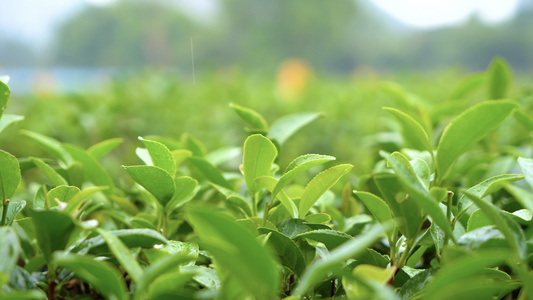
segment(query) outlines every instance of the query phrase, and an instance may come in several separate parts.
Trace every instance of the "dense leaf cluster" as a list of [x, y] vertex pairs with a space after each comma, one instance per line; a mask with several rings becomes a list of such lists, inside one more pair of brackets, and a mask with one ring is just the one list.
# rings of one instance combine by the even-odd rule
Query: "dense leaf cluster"
[[[297, 157], [283, 170], [278, 163], [281, 150], [293, 134], [319, 117], [316, 113], [302, 113], [285, 116], [270, 124], [257, 111], [235, 104], [229, 105], [247, 124], [248, 136], [240, 147], [209, 151], [194, 137], [185, 134], [180, 141], [159, 137], [140, 137], [136, 151], [143, 164], [122, 167], [132, 181], [115, 180], [99, 161], [122, 143], [122, 139], [105, 140], [85, 149], [30, 131], [22, 131], [23, 135], [53, 158], [19, 158], [0, 150], [0, 198], [2, 202], [0, 230], [0, 299], [86, 299], [102, 297], [112, 299], [308, 299], [331, 298], [366, 299], [499, 299], [505, 297], [533, 298], [531, 246], [533, 212], [533, 163], [530, 138], [519, 144], [505, 144], [507, 132], [521, 126], [533, 132], [533, 116], [523, 108], [531, 99], [506, 99], [512, 75], [504, 61], [495, 59], [481, 82], [478, 74], [462, 81], [447, 106], [429, 111], [420, 103], [397, 92], [398, 108], [384, 108], [396, 120], [403, 145], [398, 151], [381, 151], [372, 173], [353, 178], [350, 174], [353, 165], [337, 163], [332, 155], [308, 154]], [[460, 99], [485, 82], [491, 99], [477, 104], [450, 118], [448, 112], [461, 105]], [[22, 117], [3, 114], [9, 98], [9, 87], [0, 81], [0, 131]], [[36, 182], [31, 172], [41, 173], [46, 181]]]

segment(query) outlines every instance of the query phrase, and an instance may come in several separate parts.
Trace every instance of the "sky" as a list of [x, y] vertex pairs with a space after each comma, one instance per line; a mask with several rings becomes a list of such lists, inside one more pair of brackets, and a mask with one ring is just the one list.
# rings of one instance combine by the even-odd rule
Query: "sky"
[[[416, 28], [432, 28], [453, 25], [466, 20], [474, 13], [478, 14], [482, 19], [488, 22], [500, 22], [512, 17], [519, 0], [357, 0], [361, 1], [370, 1], [394, 18]], [[2, 0], [2, 8], [0, 12], [0, 34], [17, 37], [30, 42], [36, 46], [42, 46], [49, 42], [55, 27], [85, 5], [107, 5], [115, 0]], [[212, 13], [216, 0], [173, 0], [179, 5], [191, 8], [192, 14]]]

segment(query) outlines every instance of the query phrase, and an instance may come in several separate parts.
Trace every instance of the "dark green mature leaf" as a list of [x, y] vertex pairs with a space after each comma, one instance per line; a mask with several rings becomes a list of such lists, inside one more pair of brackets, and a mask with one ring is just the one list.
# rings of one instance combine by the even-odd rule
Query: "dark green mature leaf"
[[486, 101], [475, 106], [465, 111], [453, 120], [445, 129], [441, 137], [437, 148], [436, 161], [437, 174], [440, 181], [446, 177], [457, 158], [475, 144], [481, 140], [489, 133], [501, 125], [512, 113], [514, 109], [518, 106], [516, 102], [505, 100], [499, 101]]
[[61, 145], [71, 156], [74, 160], [79, 162], [82, 164], [85, 178], [87, 180], [98, 186], [106, 186], [109, 188], [104, 192], [111, 195], [114, 191], [114, 184], [112, 179], [110, 176], [96, 159], [90, 155], [84, 150], [78, 147], [72, 145], [66, 144]]
[[260, 130], [264, 132], [268, 132], [268, 127], [267, 123], [263, 117], [257, 112], [249, 108], [244, 107], [233, 103], [230, 103], [230, 107], [246, 122], [252, 126], [252, 129]]
[[[167, 244], [168, 240], [158, 232], [154, 230], [150, 229], [143, 228], [141, 229], [126, 229], [110, 231], [110, 233], [115, 235], [129, 248], [137, 247], [146, 248], [150, 248], [155, 245], [162, 244]], [[88, 240], [84, 242], [82, 246], [88, 248], [90, 253], [97, 254], [105, 253], [109, 252], [109, 248], [101, 236], [97, 236]]]
[[221, 215], [201, 209], [191, 209], [187, 214], [188, 219], [195, 231], [200, 237], [202, 243], [213, 255], [217, 259], [217, 263], [223, 268], [230, 271], [240, 282], [246, 289], [258, 299], [269, 299], [275, 296], [280, 286], [278, 270], [275, 261], [269, 252], [263, 248], [251, 233], [246, 229], [238, 225], [233, 221]]
[[450, 96], [449, 95], [449, 100], [459, 100], [463, 99], [480, 87], [486, 82], [487, 76], [483, 73], [474, 73], [467, 76], [462, 79], [461, 80], [452, 92]]
[[319, 173], [308, 183], [303, 192], [299, 207], [299, 212], [300, 218], [304, 218], [309, 211], [322, 195], [334, 185], [341, 177], [349, 172], [353, 167], [353, 165], [347, 164], [343, 164], [341, 165], [337, 165]]
[[15, 123], [23, 120], [24, 118], [23, 116], [8, 114], [4, 114], [0, 119], [0, 133], [6, 129], [6, 128]]
[[323, 229], [317, 229], [319, 230], [314, 230], [301, 233], [293, 237], [293, 239], [305, 238], [323, 243], [330, 251], [348, 241], [353, 237], [343, 232], [333, 230]]
[[10, 90], [7, 84], [1, 81], [0, 82], [0, 119], [1, 119], [7, 106], [10, 96]]
[[128, 272], [134, 282], [138, 283], [142, 275], [143, 270], [139, 264], [125, 244], [115, 235], [101, 228], [97, 228], [96, 230], [105, 241], [111, 251], [115, 257], [120, 263], [124, 269]]
[[510, 88], [512, 79], [512, 72], [505, 60], [500, 57], [495, 57], [491, 62], [487, 70], [488, 74], [488, 96], [492, 99], [502, 99], [506, 97]]
[[392, 108], [388, 107], [384, 107], [383, 109], [393, 114], [393, 116], [397, 119], [401, 126], [401, 130], [402, 136], [408, 148], [411, 148], [419, 150], [424, 150], [432, 152], [432, 148], [430, 135], [426, 131], [423, 126], [409, 115], [399, 110]]
[[291, 162], [277, 183], [275, 187], [272, 191], [272, 197], [275, 197], [279, 191], [280, 191], [291, 181], [297, 176], [307, 170], [311, 168], [327, 162], [335, 160], [336, 158], [332, 156], [325, 155], [311, 154], [302, 155]]
[[277, 253], [281, 263], [293, 271], [296, 275], [301, 276], [305, 268], [305, 263], [302, 252], [300, 250], [293, 240], [287, 236], [279, 232], [266, 228], [259, 228], [258, 230], [259, 234], [269, 234], [268, 243]]
[[296, 114], [293, 114], [281, 117], [272, 123], [268, 136], [273, 140], [277, 141], [282, 145], [295, 133], [299, 130], [320, 117], [322, 113], [300, 113]]
[[75, 225], [71, 217], [62, 213], [55, 211], [43, 211], [31, 210], [30, 215], [34, 225], [37, 241], [42, 252], [47, 262], [50, 262], [53, 252], [59, 250], [64, 250], [69, 240], [71, 234], [75, 228]]
[[20, 244], [19, 239], [15, 230], [11, 227], [0, 227], [0, 255], [2, 262], [0, 265], [0, 276], [2, 276], [2, 273], [9, 277], [15, 268], [20, 254], [22, 250]]
[[54, 139], [44, 135], [29, 131], [25, 130], [21, 130], [20, 133], [28, 137], [38, 144], [40, 147], [51, 155], [59, 160], [68, 166], [72, 163], [72, 158], [70, 154], [63, 148], [60, 142]]
[[33, 157], [29, 157], [29, 160], [35, 164], [52, 183], [53, 185], [57, 186], [64, 185], [68, 185], [67, 181], [58, 173], [55, 170], [40, 159]]
[[224, 177], [221, 171], [211, 164], [210, 162], [203, 158], [197, 157], [190, 157], [189, 160], [211, 183], [230, 189], [232, 189], [232, 187], [228, 181]]
[[19, 163], [17, 159], [12, 155], [0, 149], [0, 201], [5, 201], [13, 196], [21, 180], [21, 175]]
[[453, 239], [453, 233], [449, 222], [439, 206], [437, 201], [433, 198], [427, 189], [425, 188], [416, 175], [412, 167], [406, 157], [402, 154], [398, 152], [394, 152], [393, 154], [385, 156], [390, 164], [397, 174], [400, 181], [411, 197], [426, 213], [430, 215], [433, 221], [449, 236]]
[[145, 146], [150, 156], [153, 165], [161, 168], [168, 172], [172, 177], [176, 172], [176, 165], [174, 157], [170, 150], [163, 144], [159, 142], [145, 139], [139, 136], [139, 139]]
[[99, 292], [108, 299], [119, 300], [124, 300], [129, 299], [126, 284], [122, 275], [114, 266], [107, 262], [96, 260], [90, 256], [69, 254], [65, 253], [59, 253], [54, 256], [54, 263], [59, 267], [65, 268], [73, 272], [76, 276], [89, 283]]
[[259, 134], [255, 134], [248, 137], [244, 143], [243, 154], [243, 173], [245, 182], [251, 195], [255, 194], [258, 188], [258, 183], [254, 182], [257, 177], [269, 175], [271, 167], [277, 155], [277, 150], [274, 144], [267, 138]]
[[376, 225], [365, 233], [356, 237], [348, 242], [337, 248], [330, 253], [331, 255], [313, 263], [309, 268], [307, 268], [292, 295], [298, 297], [302, 296], [315, 284], [324, 278], [328, 273], [339, 269], [342, 263], [360, 253], [370, 246], [383, 235], [388, 226]]
[[105, 140], [94, 145], [90, 147], [87, 151], [87, 153], [93, 157], [97, 160], [98, 160], [107, 154], [115, 149], [123, 143], [124, 139], [120, 138], [115, 138], [111, 139]]
[[164, 206], [171, 200], [175, 192], [175, 185], [172, 176], [162, 168], [154, 166], [122, 166], [132, 178], [149, 192], [156, 197], [157, 200]]

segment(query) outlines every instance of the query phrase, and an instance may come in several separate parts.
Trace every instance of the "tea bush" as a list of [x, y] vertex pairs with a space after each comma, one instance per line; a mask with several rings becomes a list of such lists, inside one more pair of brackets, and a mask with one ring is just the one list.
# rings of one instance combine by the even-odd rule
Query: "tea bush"
[[[408, 93], [395, 83], [382, 83], [379, 87], [389, 95], [392, 105], [383, 109], [394, 122], [395, 132], [382, 132], [369, 138], [380, 151], [370, 160], [371, 172], [354, 174], [353, 165], [341, 162], [329, 153], [288, 156], [298, 131], [319, 119], [320, 113], [298, 112], [284, 115], [270, 123], [255, 109], [233, 103], [227, 109], [248, 126], [238, 148], [229, 143], [213, 150], [191, 135], [183, 134], [180, 139], [146, 135], [135, 140], [110, 137], [85, 149], [33, 131], [22, 130], [20, 134], [39, 156], [17, 157], [0, 150], [0, 242], [0, 299], [218, 299], [319, 299], [323, 298], [374, 299], [533, 299], [531, 224], [533, 217], [533, 165], [530, 134], [533, 130], [532, 95], [511, 97], [512, 72], [503, 60], [495, 58], [486, 72], [465, 77], [444, 103], [430, 103]], [[133, 152], [140, 161], [112, 170], [102, 161], [125, 142], [137, 145]], [[0, 132], [23, 118], [4, 113], [9, 97], [9, 87], [0, 81]], [[471, 95], [484, 87], [488, 100], [476, 102]]]

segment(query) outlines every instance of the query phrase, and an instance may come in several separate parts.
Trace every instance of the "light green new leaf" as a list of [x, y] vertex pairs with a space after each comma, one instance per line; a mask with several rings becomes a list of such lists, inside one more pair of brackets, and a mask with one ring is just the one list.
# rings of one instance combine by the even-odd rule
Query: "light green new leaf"
[[0, 119], [0, 133], [4, 130], [11, 125], [15, 123], [23, 120], [24, 118], [23, 116], [8, 114], [4, 114]]
[[234, 204], [244, 211], [245, 215], [250, 216], [252, 215], [252, 213], [249, 199], [246, 198], [238, 193], [234, 191], [215, 184], [210, 184], [213, 186], [222, 194], [226, 197], [227, 200], [233, 204]]
[[[151, 248], [155, 245], [160, 244], [167, 244], [168, 240], [158, 232], [151, 229], [143, 228], [141, 229], [126, 229], [110, 231], [110, 233], [115, 235], [129, 248], [139, 247], [144, 248]], [[88, 240], [83, 243], [83, 247], [89, 248], [89, 253], [98, 254], [105, 253], [109, 252], [109, 248], [104, 240], [101, 236], [97, 236]]]
[[429, 134], [420, 123], [407, 114], [399, 110], [392, 108], [388, 107], [384, 107], [383, 109], [393, 114], [393, 116], [397, 119], [401, 126], [401, 130], [402, 136], [408, 148], [412, 148], [417, 150], [426, 151], [432, 152], [432, 147]]
[[377, 196], [373, 194], [367, 192], [359, 191], [354, 191], [354, 194], [369, 210], [372, 213], [379, 223], [383, 224], [388, 223], [392, 221], [392, 217], [390, 209], [386, 202]]
[[175, 185], [172, 176], [162, 168], [154, 166], [122, 166], [132, 178], [149, 192], [156, 197], [157, 200], [164, 206], [171, 200], [175, 192]]
[[193, 154], [190, 150], [184, 149], [177, 149], [179, 150], [175, 150], [171, 151], [173, 155], [174, 159], [176, 163], [176, 168], [177, 168], [187, 159], [193, 155]]
[[97, 160], [98, 160], [115, 149], [123, 143], [124, 139], [120, 138], [115, 138], [111, 139], [105, 140], [94, 145], [90, 147], [87, 151], [87, 153], [93, 157]]
[[487, 78], [484, 73], [474, 73], [463, 78], [458, 84], [449, 97], [449, 100], [461, 100], [466, 98], [470, 94], [479, 88], [485, 83]]
[[12, 155], [0, 149], [0, 201], [5, 201], [13, 196], [21, 180], [21, 173], [19, 163], [17, 159]]
[[255, 134], [248, 137], [244, 143], [243, 152], [243, 173], [245, 182], [251, 195], [254, 195], [258, 188], [258, 183], [254, 182], [257, 177], [269, 175], [273, 163], [277, 155], [277, 150], [274, 144], [267, 138], [259, 134]]
[[488, 92], [490, 99], [502, 99], [506, 97], [510, 88], [512, 81], [512, 72], [505, 60], [500, 57], [495, 57], [491, 62], [487, 70], [488, 74]]
[[199, 157], [190, 157], [189, 160], [208, 180], [208, 181], [217, 185], [222, 186], [226, 188], [231, 189], [232, 187], [229, 183], [224, 177], [221, 171], [211, 164], [210, 162], [203, 158]]
[[55, 211], [41, 211], [31, 210], [30, 213], [35, 230], [35, 234], [40, 248], [47, 262], [50, 262], [53, 252], [57, 250], [64, 250], [67, 244], [71, 234], [75, 228], [75, 225], [71, 217], [62, 213]]
[[218, 165], [236, 158], [242, 156], [242, 149], [239, 147], [225, 147], [209, 152], [206, 156], [206, 160], [212, 164], [213, 166], [217, 166]]
[[194, 277], [195, 273], [183, 273], [179, 271], [172, 272], [166, 273], [156, 278], [150, 285], [148, 291], [147, 299], [183, 299], [187, 297], [192, 298], [192, 292], [184, 290], [183, 286]]
[[453, 239], [453, 234], [450, 223], [439, 206], [437, 201], [433, 198], [427, 189], [423, 185], [416, 175], [412, 167], [406, 157], [402, 154], [398, 152], [394, 152], [390, 156], [382, 152], [388, 160], [389, 163], [396, 173], [400, 181], [409, 194], [412, 199], [416, 201], [417, 205], [430, 215], [433, 221], [449, 236]]
[[185, 257], [187, 258], [187, 261], [182, 264], [185, 265], [193, 266], [197, 260], [199, 256], [199, 247], [197, 243], [193, 242], [184, 242], [172, 240], [169, 240], [167, 244], [163, 247], [159, 249], [151, 248], [143, 250], [149, 261], [152, 264], [161, 259], [170, 255], [175, 255]]
[[206, 153], [206, 149], [204, 145], [196, 138], [190, 134], [184, 133], [182, 136], [182, 145], [185, 149], [189, 150], [192, 154], [192, 156], [203, 157], [205, 157]]
[[291, 162], [277, 183], [275, 187], [271, 192], [273, 197], [274, 197], [290, 182], [297, 176], [302, 173], [311, 168], [327, 162], [335, 160], [336, 158], [332, 156], [315, 154], [307, 154], [298, 157]]
[[47, 195], [48, 198], [51, 203], [51, 206], [57, 206], [57, 202], [53, 200], [57, 199], [62, 202], [68, 203], [72, 198], [73, 197], [81, 191], [78, 187], [72, 186], [60, 185], [50, 190]]
[[526, 181], [533, 190], [533, 159], [523, 158], [524, 157], [519, 157], [518, 159], [518, 163], [524, 175]]
[[295, 133], [299, 130], [320, 117], [322, 113], [300, 113], [296, 114], [293, 114], [281, 117], [272, 123], [268, 136], [270, 139], [278, 141], [282, 145]]
[[175, 188], [175, 192], [171, 200], [167, 204], [165, 208], [168, 214], [178, 207], [181, 206], [191, 199], [195, 193], [198, 182], [194, 179], [190, 177], [186, 176], [181, 176], [183, 177], [178, 177], [174, 179]]
[[173, 177], [176, 172], [176, 163], [173, 155], [171, 151], [163, 144], [159, 142], [145, 139], [139, 136], [139, 139], [145, 146], [150, 156], [152, 164], [165, 170]]
[[6, 275], [10, 276], [18, 262], [19, 255], [22, 251], [17, 233], [12, 227], [6, 227], [0, 227], [0, 241], [2, 241], [0, 244], [0, 255], [2, 262], [0, 265], [0, 276], [3, 271]]
[[94, 195], [99, 192], [104, 190], [108, 187], [89, 187], [91, 188], [86, 188], [79, 192], [73, 195], [67, 203], [67, 205], [63, 210], [63, 212], [70, 215], [74, 214], [77, 209], [82, 205], [83, 201]]
[[271, 176], [260, 176], [256, 180], [261, 186], [265, 188], [272, 193], [272, 198], [273, 200], [276, 196], [278, 200], [279, 199], [282, 204], [293, 218], [298, 218], [298, 209], [292, 200], [288, 197], [284, 191], [281, 191], [275, 195], [273, 191], [279, 182], [278, 180]]
[[79, 278], [89, 283], [106, 298], [112, 300], [125, 300], [129, 299], [126, 284], [122, 275], [113, 265], [107, 262], [96, 260], [90, 256], [69, 254], [65, 253], [59, 253], [54, 256], [54, 263], [59, 267], [65, 268], [73, 272]]
[[448, 174], [451, 168], [460, 155], [466, 151], [472, 146], [484, 138], [489, 133], [501, 125], [512, 113], [514, 109], [518, 106], [516, 102], [505, 100], [499, 101], [487, 101], [479, 104], [467, 110], [454, 119], [446, 128], [441, 137], [437, 148], [436, 161], [436, 165], [438, 178], [442, 181]]
[[294, 239], [305, 238], [323, 243], [330, 251], [348, 241], [353, 237], [343, 232], [333, 230], [323, 229], [317, 229], [319, 230], [314, 230], [298, 234], [292, 238]]
[[298, 297], [302, 296], [312, 287], [318, 282], [322, 280], [329, 273], [339, 269], [345, 261], [356, 256], [369, 247], [381, 237], [388, 228], [379, 224], [373, 226], [366, 233], [359, 235], [332, 251], [331, 251], [330, 255], [314, 263], [308, 268], [307, 268], [292, 295]]
[[[10, 204], [7, 211], [5, 223], [4, 225], [11, 226], [15, 220], [18, 213], [19, 213], [24, 209], [26, 205], [26, 201], [22, 200], [15, 202], [10, 202]], [[3, 211], [4, 207], [0, 205], [0, 217], [3, 213]]]
[[56, 171], [51, 167], [40, 159], [33, 157], [29, 157], [29, 160], [35, 164], [52, 183], [53, 185], [57, 186], [64, 185], [68, 185], [67, 181]]
[[0, 82], [0, 119], [1, 119], [7, 106], [10, 96], [10, 90], [7, 84], [1, 81]]
[[533, 212], [533, 195], [530, 191], [515, 185], [506, 185], [505, 190], [509, 192], [523, 207], [528, 209]]
[[300, 276], [306, 267], [303, 255], [299, 248], [292, 239], [285, 235], [279, 232], [266, 228], [258, 228], [259, 234], [269, 234], [268, 243], [277, 253], [280, 260], [282, 264], [286, 266], [293, 271], [296, 275]]
[[138, 283], [142, 275], [143, 270], [137, 261], [133, 256], [131, 252], [121, 240], [115, 235], [101, 228], [97, 228], [96, 230], [106, 242], [109, 248], [115, 257], [120, 263], [124, 269], [128, 272], [134, 282]]
[[276, 295], [280, 287], [279, 275], [277, 264], [270, 252], [263, 247], [248, 230], [240, 226], [234, 221], [222, 215], [218, 214], [200, 208], [188, 211], [187, 218], [197, 234], [199, 235], [202, 245], [211, 252], [219, 265], [230, 272], [241, 284], [245, 288], [258, 299], [271, 299]]
[[[488, 195], [489, 195], [508, 185], [513, 182], [520, 180], [524, 178], [522, 175], [516, 174], [502, 174], [487, 179], [480, 183], [468, 189], [466, 193], [461, 197], [458, 203], [458, 210], [461, 211], [467, 208], [469, 212], [475, 211], [476, 207], [468, 208], [472, 203], [469, 199], [468, 195], [473, 195], [482, 199]], [[531, 207], [533, 209], [533, 203]], [[528, 206], [525, 207], [529, 208]]]
[[319, 173], [308, 183], [303, 192], [299, 207], [299, 214], [300, 218], [304, 218], [309, 211], [322, 195], [334, 185], [341, 177], [349, 172], [353, 167], [353, 165], [347, 164], [343, 164], [341, 165], [337, 165]]
[[29, 131], [25, 130], [21, 130], [20, 133], [28, 137], [38, 144], [42, 149], [68, 166], [72, 163], [72, 158], [70, 154], [63, 148], [60, 142], [54, 139], [44, 135]]
[[230, 102], [230, 106], [242, 119], [253, 127], [252, 129], [256, 129], [260, 130], [264, 132], [268, 132], [268, 125], [264, 118], [257, 112], [249, 108], [244, 107]]
[[114, 190], [114, 184], [112, 178], [102, 166], [94, 157], [90, 155], [84, 150], [80, 148], [73, 145], [66, 144], [62, 144], [63, 149], [65, 149], [71, 156], [74, 160], [82, 163], [84, 175], [86, 180], [89, 181], [98, 186], [105, 186], [109, 188], [104, 192], [108, 194], [113, 194]]
[[529, 112], [524, 109], [519, 108], [515, 110], [514, 115], [513, 115], [515, 119], [527, 129], [531, 131], [533, 131], [533, 117]]

